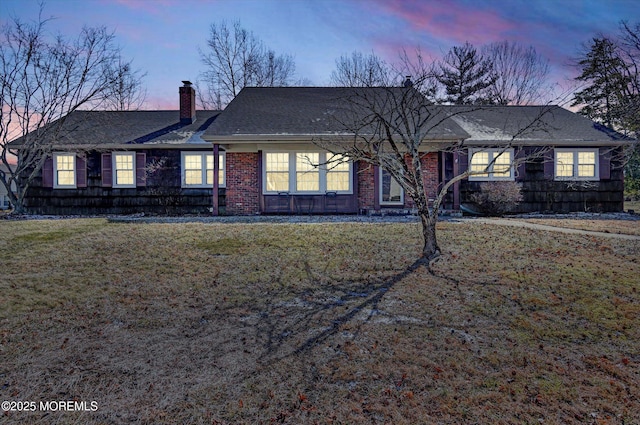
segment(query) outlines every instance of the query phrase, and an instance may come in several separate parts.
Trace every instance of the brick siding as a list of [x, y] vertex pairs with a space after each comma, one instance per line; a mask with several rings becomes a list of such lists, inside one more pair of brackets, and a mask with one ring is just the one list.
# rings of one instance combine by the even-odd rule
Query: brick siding
[[259, 170], [258, 166], [259, 160], [259, 153], [226, 153], [227, 174], [226, 189], [226, 214], [231, 215], [253, 215], [259, 213], [260, 181]]

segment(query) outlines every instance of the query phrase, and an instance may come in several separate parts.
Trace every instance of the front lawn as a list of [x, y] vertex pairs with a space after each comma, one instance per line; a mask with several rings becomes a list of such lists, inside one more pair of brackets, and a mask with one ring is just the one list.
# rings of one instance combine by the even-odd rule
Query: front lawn
[[114, 224], [101, 219], [0, 222], [0, 399], [15, 402], [77, 401], [97, 404], [86, 411], [20, 411], [0, 412], [2, 423], [59, 424], [272, 424], [429, 424], [633, 424], [640, 415], [640, 242], [473, 223], [441, 223], [438, 228], [444, 254], [431, 271], [413, 263], [420, 251], [418, 224], [327, 223], [323, 224]]

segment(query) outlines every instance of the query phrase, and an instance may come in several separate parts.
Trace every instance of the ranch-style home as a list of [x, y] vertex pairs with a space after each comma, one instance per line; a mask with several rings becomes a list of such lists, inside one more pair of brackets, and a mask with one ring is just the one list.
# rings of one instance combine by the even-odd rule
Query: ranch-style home
[[[223, 111], [195, 111], [195, 91], [188, 81], [179, 90], [179, 111], [75, 111], [66, 119], [64, 135], [53, 142], [53, 153], [45, 162], [40, 177], [33, 181], [25, 199], [26, 210], [39, 214], [217, 214], [221, 215], [363, 213], [410, 211], [413, 203], [386, 171], [360, 161], [325, 164], [337, 158], [322, 148], [323, 142], [351, 136], [336, 114], [345, 109], [345, 88], [315, 87], [244, 88]], [[623, 210], [623, 171], [619, 153], [628, 138], [560, 107], [526, 106], [434, 106], [448, 114], [427, 136], [424, 145], [430, 147], [422, 159], [426, 188], [431, 199], [446, 181], [469, 168], [479, 171], [452, 187], [443, 207], [448, 210], [472, 207], [472, 195], [487, 181], [513, 181], [521, 183], [524, 200], [518, 206], [517, 212], [548, 211], [562, 212]], [[512, 167], [512, 159], [528, 158]], [[445, 148], [456, 145], [465, 149], [453, 151]], [[500, 149], [510, 142], [510, 149]]]

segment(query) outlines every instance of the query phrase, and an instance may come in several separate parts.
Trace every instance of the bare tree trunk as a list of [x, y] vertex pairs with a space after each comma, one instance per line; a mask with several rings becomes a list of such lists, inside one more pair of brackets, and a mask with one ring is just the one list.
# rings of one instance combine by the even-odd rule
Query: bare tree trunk
[[[429, 263], [439, 257], [441, 252], [437, 242], [436, 227], [437, 219], [436, 221], [437, 215], [432, 215], [428, 209], [421, 208], [418, 212], [421, 222], [424, 242], [422, 254], [422, 258]], [[432, 213], [437, 214], [437, 212]]]

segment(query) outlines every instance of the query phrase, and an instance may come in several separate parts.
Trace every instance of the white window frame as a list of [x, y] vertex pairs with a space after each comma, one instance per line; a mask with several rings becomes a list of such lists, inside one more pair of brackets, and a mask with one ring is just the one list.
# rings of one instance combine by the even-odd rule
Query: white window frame
[[[136, 152], [112, 152], [112, 188], [136, 188], [136, 178], [137, 180], [136, 171]], [[132, 184], [118, 184], [117, 181], [117, 171], [118, 173], [117, 164], [117, 156], [130, 156], [132, 161]]]
[[379, 202], [381, 206], [393, 206], [404, 205], [405, 201], [404, 190], [400, 184], [396, 182], [400, 187], [400, 201], [383, 201], [383, 174], [386, 173], [390, 175], [391, 179], [396, 180], [392, 175], [385, 170], [379, 166], [378, 178], [379, 182], [379, 191], [378, 189]]
[[[213, 160], [213, 152], [191, 151], [181, 151], [181, 188], [213, 188], [213, 181], [210, 183], [207, 182], [207, 176], [209, 169], [207, 166], [207, 158], [210, 156]], [[201, 156], [201, 162], [202, 184], [186, 184], [186, 174], [185, 157], [189, 155]], [[219, 154], [219, 171], [222, 175], [219, 181], [219, 187], [224, 188], [226, 187], [226, 152], [222, 151]]]
[[[332, 166], [331, 164], [326, 164], [327, 158], [330, 158], [333, 154], [329, 152], [300, 149], [301, 150], [289, 151], [278, 150], [268, 151], [263, 151], [262, 156], [262, 161], [263, 165], [262, 170], [262, 193], [266, 195], [271, 195], [283, 192], [287, 192], [293, 195], [322, 195], [328, 192], [334, 192], [338, 194], [353, 194], [353, 162], [348, 160], [349, 170], [349, 190], [327, 190], [327, 181], [326, 177]], [[297, 189], [297, 176], [296, 163], [298, 154], [306, 154], [309, 153], [315, 153], [319, 154], [319, 189], [316, 191], [303, 191]], [[288, 154], [288, 190], [280, 191], [271, 191], [267, 190], [267, 154]]]
[[[69, 153], [61, 152], [59, 153], [54, 153], [53, 156], [53, 187], [57, 189], [73, 189], [77, 188], [77, 170], [76, 153]], [[61, 184], [58, 182], [59, 178], [58, 171], [71, 171], [73, 178], [73, 184]], [[58, 170], [58, 157], [71, 157], [72, 161], [71, 162], [72, 166], [72, 170]]]
[[[515, 181], [514, 165], [513, 167], [515, 153], [513, 148], [504, 149], [502, 148], [470, 148], [468, 155], [468, 170], [471, 170], [473, 156], [477, 153], [488, 153], [488, 163], [490, 166], [486, 172], [487, 176], [470, 174], [468, 178], [469, 181]], [[496, 164], [494, 161], [496, 157], [504, 153], [508, 153], [510, 155], [509, 176], [494, 176], [493, 168]]]
[[[556, 148], [554, 151], [554, 160], [553, 164], [554, 172], [554, 180], [559, 181], [600, 181], [599, 172], [599, 148]], [[558, 164], [557, 160], [558, 156], [557, 153], [573, 153], [573, 172], [571, 176], [557, 176]], [[584, 152], [593, 153], [594, 157], [594, 176], [579, 176], [579, 154]]]

